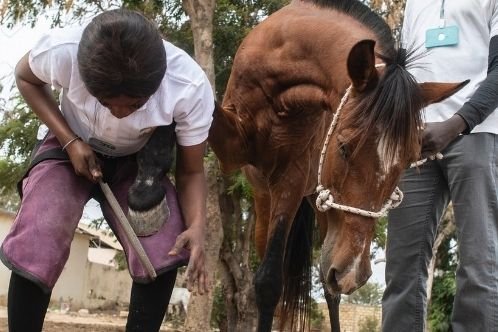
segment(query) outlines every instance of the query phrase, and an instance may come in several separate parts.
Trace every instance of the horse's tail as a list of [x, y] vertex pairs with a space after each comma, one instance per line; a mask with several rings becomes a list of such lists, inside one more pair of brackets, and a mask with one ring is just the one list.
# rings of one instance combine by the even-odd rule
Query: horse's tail
[[285, 253], [283, 267], [283, 290], [280, 309], [280, 328], [282, 331], [285, 327], [289, 327], [291, 332], [297, 329], [302, 331], [309, 327], [310, 320], [311, 300], [311, 274], [313, 246], [314, 212], [308, 201], [304, 197], [297, 212], [288, 237]]

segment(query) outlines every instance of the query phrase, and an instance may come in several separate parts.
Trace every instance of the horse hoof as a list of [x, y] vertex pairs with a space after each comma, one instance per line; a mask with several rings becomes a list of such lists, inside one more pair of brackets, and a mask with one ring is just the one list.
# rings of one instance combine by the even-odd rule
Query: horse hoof
[[137, 236], [149, 236], [154, 234], [159, 231], [159, 230], [169, 218], [170, 214], [170, 211], [166, 201], [166, 196], [159, 204], [146, 211], [138, 211], [130, 209], [128, 210], [130, 224]]

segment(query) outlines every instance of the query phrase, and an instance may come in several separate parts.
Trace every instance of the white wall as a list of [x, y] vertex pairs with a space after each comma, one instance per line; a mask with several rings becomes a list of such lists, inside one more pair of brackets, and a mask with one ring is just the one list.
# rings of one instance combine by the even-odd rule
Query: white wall
[[51, 300], [56, 303], [63, 302], [73, 304], [71, 305], [80, 307], [85, 297], [85, 279], [87, 268], [87, 261], [89, 241], [89, 237], [90, 236], [76, 233], [72, 242], [71, 247], [70, 255], [61, 275], [52, 292]]
[[114, 267], [107, 266], [102, 264], [88, 263], [87, 276], [85, 279], [86, 283], [85, 287], [86, 291], [86, 296], [83, 302], [83, 306], [90, 309], [102, 306], [112, 305], [114, 303], [125, 305], [129, 304], [129, 295], [131, 290], [132, 280], [129, 274], [128, 270], [117, 271]]

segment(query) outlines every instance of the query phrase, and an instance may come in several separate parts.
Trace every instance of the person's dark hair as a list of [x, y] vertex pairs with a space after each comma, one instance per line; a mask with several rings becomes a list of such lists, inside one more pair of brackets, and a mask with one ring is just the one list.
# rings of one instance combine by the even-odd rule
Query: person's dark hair
[[123, 9], [117, 9], [102, 13], [94, 18], [84, 30], [79, 46], [77, 56], [80, 75], [88, 91], [97, 98], [113, 98], [122, 95], [135, 98], [147, 97], [153, 94], [159, 87], [166, 71], [166, 54], [161, 36], [155, 24], [137, 12]]

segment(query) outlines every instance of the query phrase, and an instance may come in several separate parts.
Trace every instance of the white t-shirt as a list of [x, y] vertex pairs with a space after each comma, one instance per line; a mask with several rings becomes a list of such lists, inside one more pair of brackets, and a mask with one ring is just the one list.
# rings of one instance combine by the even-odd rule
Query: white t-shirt
[[[445, 0], [444, 7], [446, 26], [459, 26], [459, 43], [455, 46], [438, 47], [426, 49], [425, 44], [426, 30], [439, 27], [442, 0], [408, 0], [405, 9], [405, 15], [402, 33], [402, 44], [405, 49], [418, 49], [414, 56], [415, 60], [411, 65], [409, 69], [418, 82], [458, 82], [470, 79], [469, 84], [452, 96], [442, 102], [428, 106], [425, 111], [425, 122], [440, 122], [449, 118], [457, 112], [464, 103], [470, 99], [482, 81], [486, 78], [488, 65], [489, 42], [492, 37], [498, 35], [498, 0]], [[495, 109], [485, 121], [475, 127], [472, 132], [486, 132], [498, 134], [498, 113]]]
[[188, 146], [199, 144], [206, 140], [211, 123], [214, 106], [214, 98], [212, 88], [203, 70], [187, 53], [164, 40], [167, 60], [167, 70], [159, 88], [151, 97], [144, 106], [125, 118], [119, 119], [113, 116], [108, 109], [100, 104], [96, 98], [89, 94], [80, 77], [77, 59], [77, 49], [84, 28], [55, 29], [42, 37], [30, 52], [29, 63], [34, 74], [41, 80], [53, 85], [56, 89], [61, 90], [60, 103], [61, 111], [71, 129], [98, 152], [112, 156], [121, 156], [135, 153], [143, 147], [155, 127], [171, 124], [175, 120], [177, 141], [179, 145]]

